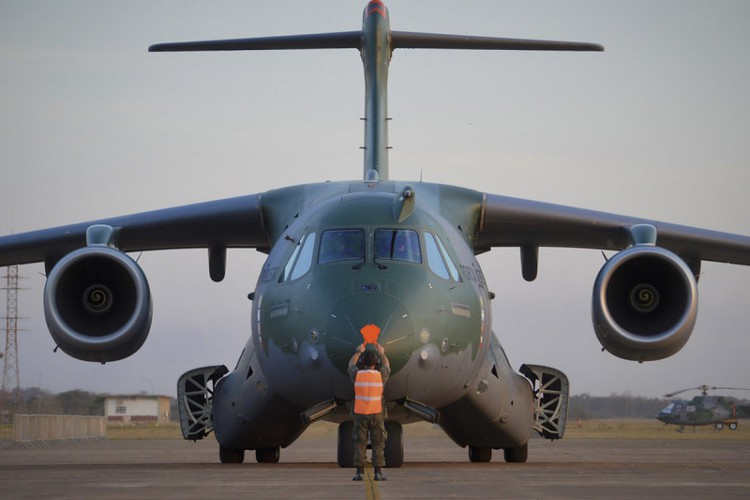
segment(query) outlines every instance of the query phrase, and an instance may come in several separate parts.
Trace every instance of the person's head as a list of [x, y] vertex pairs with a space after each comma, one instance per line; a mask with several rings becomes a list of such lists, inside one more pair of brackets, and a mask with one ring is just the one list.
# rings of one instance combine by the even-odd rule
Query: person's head
[[372, 367], [376, 366], [377, 362], [378, 362], [379, 358], [376, 352], [371, 350], [366, 350], [362, 357], [363, 365], [366, 367]]

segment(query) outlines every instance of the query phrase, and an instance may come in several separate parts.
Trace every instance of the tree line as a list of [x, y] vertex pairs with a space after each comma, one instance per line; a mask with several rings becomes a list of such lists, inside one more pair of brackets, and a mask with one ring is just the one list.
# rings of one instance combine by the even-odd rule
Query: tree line
[[106, 395], [93, 393], [81, 390], [73, 390], [55, 394], [37, 387], [21, 389], [16, 396], [15, 391], [4, 391], [0, 396], [3, 414], [10, 411], [14, 413], [68, 415], [79, 415], [100, 416], [104, 415], [104, 403]]
[[[82, 390], [72, 390], [55, 394], [49, 391], [35, 387], [20, 389], [18, 395], [9, 391], [0, 391], [0, 415], [4, 415], [2, 420], [12, 419], [12, 414], [74, 415], [95, 416], [103, 416], [105, 399], [110, 395], [89, 392]], [[175, 421], [178, 417], [176, 399], [172, 398], [170, 414]], [[142, 391], [141, 395], [148, 395]]]
[[659, 398], [648, 398], [626, 394], [621, 395], [613, 394], [604, 397], [584, 394], [569, 397], [568, 419], [603, 419], [626, 418], [654, 418], [670, 401]]
[[[13, 393], [0, 392], [0, 413], [7, 415], [13, 413], [104, 416], [104, 400], [109, 395], [88, 392], [83, 390], [75, 390], [54, 394], [49, 391], [35, 387], [20, 390], [17, 403], [14, 402]], [[668, 399], [639, 397], [628, 394], [612, 394], [608, 396], [594, 396], [585, 394], [571, 396], [569, 400], [568, 419], [653, 418], [669, 403]], [[173, 420], [178, 418], [176, 399], [173, 399], [171, 413]]]

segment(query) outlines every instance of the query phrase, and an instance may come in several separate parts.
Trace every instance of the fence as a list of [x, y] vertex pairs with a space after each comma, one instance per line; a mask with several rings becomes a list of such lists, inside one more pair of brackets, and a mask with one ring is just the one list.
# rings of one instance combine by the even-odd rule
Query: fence
[[106, 418], [102, 416], [41, 415], [29, 415], [15, 414], [13, 428], [13, 440], [16, 442], [46, 440], [53, 440], [99, 438], [107, 437]]

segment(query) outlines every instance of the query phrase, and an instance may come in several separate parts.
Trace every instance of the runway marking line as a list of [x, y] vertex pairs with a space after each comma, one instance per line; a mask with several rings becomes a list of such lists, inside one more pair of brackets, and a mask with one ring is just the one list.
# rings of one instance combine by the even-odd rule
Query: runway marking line
[[374, 470], [371, 464], [369, 462], [364, 469], [364, 483], [366, 494], [367, 500], [381, 500], [377, 484], [374, 480]]

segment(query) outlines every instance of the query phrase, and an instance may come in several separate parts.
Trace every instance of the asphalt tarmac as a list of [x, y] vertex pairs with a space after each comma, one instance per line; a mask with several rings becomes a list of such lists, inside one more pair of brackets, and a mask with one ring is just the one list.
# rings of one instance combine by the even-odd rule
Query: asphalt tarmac
[[0, 499], [28, 498], [167, 499], [175, 498], [344, 499], [552, 498], [556, 499], [577, 498], [710, 498], [715, 499], [750, 498], [750, 440], [674, 440], [575, 439], [550, 442], [535, 438], [530, 444], [529, 461], [524, 464], [506, 464], [498, 451], [489, 464], [469, 464], [466, 450], [458, 447], [445, 437], [421, 436], [412, 438], [404, 431], [405, 463], [402, 468], [386, 469], [387, 482], [373, 482], [369, 468], [364, 482], [352, 482], [353, 470], [339, 468], [335, 462], [336, 442], [330, 435], [303, 437], [281, 453], [279, 464], [257, 464], [253, 452], [247, 452], [245, 464], [219, 464], [218, 445], [212, 437], [196, 443], [174, 440], [116, 440], [94, 443], [15, 448], [0, 446]]

